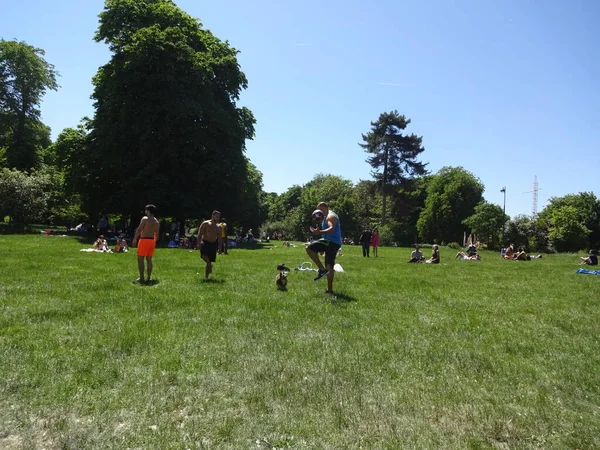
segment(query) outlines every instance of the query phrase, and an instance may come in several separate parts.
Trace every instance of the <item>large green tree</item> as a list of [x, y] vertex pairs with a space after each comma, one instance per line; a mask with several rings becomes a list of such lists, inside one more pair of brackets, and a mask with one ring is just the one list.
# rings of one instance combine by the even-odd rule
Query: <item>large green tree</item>
[[88, 136], [85, 118], [84, 122], [73, 128], [66, 128], [57, 136], [56, 140], [48, 150], [48, 163], [54, 166], [64, 173], [64, 186], [66, 195], [72, 195], [78, 192], [82, 189], [83, 181], [86, 176], [86, 168], [83, 164], [86, 154], [86, 147]]
[[[600, 247], [600, 200], [591, 192], [583, 192], [578, 194], [571, 194], [560, 197], [551, 197], [549, 203], [539, 215], [540, 220], [545, 223], [549, 232], [552, 227], [554, 230], [554, 241], [561, 248], [566, 248], [573, 251], [579, 250], [578, 245], [581, 245], [580, 240], [571, 235], [578, 228], [581, 232], [583, 237], [588, 239], [581, 247], [596, 248]], [[560, 217], [562, 225], [558, 228], [564, 228], [562, 232], [557, 232], [557, 227], [555, 226], [555, 219]], [[567, 242], [562, 242], [561, 236], [571, 236], [572, 244], [567, 244]], [[565, 210], [560, 213], [556, 212], [565, 207], [572, 207], [572, 210]], [[572, 232], [567, 232], [565, 227], [573, 228]], [[579, 223], [582, 227], [575, 226], [575, 222]], [[569, 216], [571, 219], [566, 220]]]
[[47, 90], [58, 90], [58, 85], [56, 79], [58, 75], [53, 65], [47, 62], [44, 58], [45, 53], [42, 49], [36, 48], [23, 42], [0, 40], [0, 146], [3, 150], [4, 163], [7, 167], [27, 171], [38, 168], [40, 163], [40, 151], [49, 145], [49, 128], [39, 121], [40, 113], [39, 106], [43, 96]]
[[94, 79], [93, 99], [96, 110], [90, 125], [87, 148], [86, 163], [88, 174], [84, 202], [89, 213], [103, 211], [127, 213], [135, 217], [141, 205], [150, 202], [157, 204], [161, 215], [179, 218], [182, 224], [186, 217], [207, 217], [214, 208], [229, 212], [242, 198], [243, 181], [247, 178], [247, 160], [244, 154], [246, 139], [252, 139], [254, 132], [254, 118], [249, 109], [236, 106], [242, 90], [247, 87], [247, 81], [237, 61], [237, 51], [202, 27], [201, 23], [180, 9], [170, 0], [106, 0], [95, 39], [107, 43], [113, 54], [111, 60], [100, 68]]
[[549, 216], [548, 239], [551, 246], [558, 252], [575, 251], [585, 249], [588, 242], [587, 239], [590, 231], [582, 222], [579, 215], [579, 211], [573, 206], [567, 205], [563, 205], [550, 211]]
[[463, 233], [467, 230], [462, 223], [465, 219], [474, 214], [476, 205], [480, 203], [483, 199], [482, 195], [484, 187], [480, 180], [462, 167], [444, 167], [436, 175], [432, 176], [427, 185], [427, 196], [424, 207], [417, 223], [417, 227], [420, 237], [425, 240], [444, 242], [456, 242], [462, 240]]
[[519, 215], [505, 223], [502, 234], [503, 244], [504, 245], [514, 244], [515, 247], [522, 246], [528, 248], [530, 247], [530, 239], [533, 234], [534, 225], [532, 222], [530, 217], [526, 215]]
[[408, 135], [402, 133], [411, 121], [396, 111], [382, 113], [376, 122], [371, 122], [371, 132], [362, 135], [363, 143], [358, 144], [370, 155], [367, 160], [373, 169], [372, 175], [379, 184], [382, 194], [382, 208], [381, 223], [385, 224], [387, 212], [387, 198], [395, 193], [397, 187], [402, 185], [413, 178], [426, 174], [426, 163], [419, 162], [418, 158], [424, 150], [422, 146], [422, 138], [414, 134]]
[[255, 165], [248, 161], [247, 164], [247, 175], [246, 179], [241, 181], [241, 196], [240, 201], [231, 212], [222, 211], [223, 217], [230, 217], [232, 212], [236, 219], [236, 221], [246, 229], [250, 228], [257, 230], [266, 218], [268, 210], [265, 209], [264, 199], [266, 195], [263, 190], [263, 177], [261, 172], [257, 169]]
[[465, 219], [462, 223], [470, 229], [470, 232], [475, 234], [479, 241], [487, 244], [489, 248], [493, 249], [497, 246], [500, 234], [505, 224], [509, 219], [500, 206], [486, 202], [482, 202], [474, 208], [474, 214]]

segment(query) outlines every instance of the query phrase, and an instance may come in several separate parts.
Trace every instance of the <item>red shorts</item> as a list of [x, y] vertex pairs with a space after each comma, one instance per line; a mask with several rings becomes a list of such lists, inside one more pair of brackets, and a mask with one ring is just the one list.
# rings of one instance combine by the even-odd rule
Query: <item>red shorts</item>
[[154, 253], [156, 241], [155, 238], [140, 238], [138, 242], [137, 253], [138, 256], [147, 257], [152, 257]]

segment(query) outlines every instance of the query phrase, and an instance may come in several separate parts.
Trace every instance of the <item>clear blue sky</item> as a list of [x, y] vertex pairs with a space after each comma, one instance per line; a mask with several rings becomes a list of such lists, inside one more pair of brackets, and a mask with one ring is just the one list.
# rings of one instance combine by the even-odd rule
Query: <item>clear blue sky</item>
[[[396, 109], [413, 121], [407, 130], [423, 137], [423, 157], [432, 173], [447, 165], [462, 166], [479, 177], [486, 187], [486, 200], [502, 205], [501, 186], [507, 186], [506, 211], [511, 215], [531, 212], [533, 179], [539, 176], [539, 211], [550, 197], [585, 191], [599, 193], [600, 145], [600, 2], [596, 0], [507, 0], [502, 2], [483, 0], [404, 1], [312, 0], [301, 2], [266, 0], [242, 0], [218, 1], [179, 0], [177, 4], [220, 38], [240, 50], [239, 61], [250, 82], [240, 102], [251, 109], [258, 120], [255, 141], [249, 142], [247, 155], [263, 174], [265, 191], [281, 193], [294, 184], [303, 185], [320, 172], [338, 175], [355, 182], [372, 177], [359, 141], [382, 112]], [[46, 51], [46, 58], [60, 71], [60, 91], [47, 94], [42, 105], [43, 121], [51, 127], [53, 139], [65, 127], [75, 126], [83, 116], [93, 116], [91, 77], [111, 57], [106, 47], [92, 41], [103, 0], [0, 0], [0, 38], [23, 40]]]

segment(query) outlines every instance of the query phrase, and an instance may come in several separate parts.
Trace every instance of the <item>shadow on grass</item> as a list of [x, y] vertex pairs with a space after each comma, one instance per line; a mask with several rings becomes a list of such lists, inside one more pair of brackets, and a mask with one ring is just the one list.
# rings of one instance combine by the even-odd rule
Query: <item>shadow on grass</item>
[[221, 279], [209, 278], [210, 279], [201, 278], [200, 281], [200, 283], [208, 283], [221, 284], [225, 283], [225, 280]]
[[264, 242], [266, 243], [254, 243], [250, 244], [244, 243], [236, 247], [231, 247], [230, 246], [229, 251], [236, 250], [268, 250], [272, 249], [273, 245], [274, 244]]
[[357, 301], [355, 298], [343, 293], [335, 292], [335, 291], [331, 294], [325, 293], [325, 295], [329, 303], [333, 305], [339, 304], [343, 304]]
[[146, 286], [154, 286], [159, 284], [161, 282], [157, 279], [153, 279], [149, 281], [145, 281], [139, 282], [141, 281], [135, 280], [131, 283], [135, 285]]

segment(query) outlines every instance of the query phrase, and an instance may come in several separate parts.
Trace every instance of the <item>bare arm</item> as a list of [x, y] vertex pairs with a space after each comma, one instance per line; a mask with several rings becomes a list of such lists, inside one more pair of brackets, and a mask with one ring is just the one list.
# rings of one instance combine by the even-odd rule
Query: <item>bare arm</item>
[[206, 222], [202, 222], [199, 228], [198, 233], [197, 239], [199, 244], [201, 244], [203, 240], [204, 235], [204, 231], [206, 227]]
[[141, 234], [143, 230], [148, 219], [147, 216], [144, 216], [141, 220], [139, 225], [135, 232], [133, 239], [133, 244], [135, 247], [135, 243]]
[[311, 232], [315, 234], [330, 234], [334, 232], [335, 226], [337, 222], [337, 219], [335, 215], [331, 214], [329, 214], [326, 219], [328, 228], [324, 229], [321, 229], [313, 227], [310, 227]]

